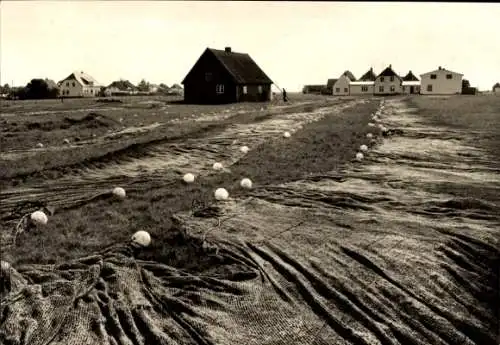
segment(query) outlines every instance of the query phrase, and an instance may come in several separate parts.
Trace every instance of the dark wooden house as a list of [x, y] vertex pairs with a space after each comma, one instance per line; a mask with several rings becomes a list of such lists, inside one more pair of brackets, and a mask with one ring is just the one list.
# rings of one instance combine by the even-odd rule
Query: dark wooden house
[[271, 100], [271, 86], [273, 82], [262, 70], [248, 54], [232, 52], [231, 47], [226, 47], [225, 50], [219, 50], [207, 48], [200, 57], [184, 79], [182, 83], [184, 86], [184, 99], [186, 103], [203, 104], [219, 104], [239, 102], [263, 102]]

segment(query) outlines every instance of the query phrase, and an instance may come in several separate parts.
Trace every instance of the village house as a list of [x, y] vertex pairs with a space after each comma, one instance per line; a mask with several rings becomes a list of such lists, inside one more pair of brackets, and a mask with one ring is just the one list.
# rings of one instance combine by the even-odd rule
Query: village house
[[226, 47], [225, 50], [219, 50], [208, 48], [204, 51], [198, 60], [183, 80], [184, 90], [184, 99], [186, 103], [217, 104], [253, 101], [270, 101], [272, 96], [271, 91], [272, 80], [268, 77], [249, 55], [245, 53], [237, 53], [232, 51], [230, 47]]
[[365, 73], [359, 80], [353, 81], [350, 83], [349, 88], [350, 95], [373, 95], [374, 91], [374, 83], [376, 76], [373, 71], [373, 68], [369, 68], [371, 69]]
[[496, 94], [500, 94], [500, 83], [497, 82], [493, 87], [492, 90], [492, 92]]
[[420, 93], [426, 95], [441, 95], [462, 94], [462, 80], [463, 74], [451, 71], [446, 69], [439, 66], [437, 70], [425, 73], [420, 75], [421, 79], [421, 88]]
[[336, 96], [344, 96], [349, 95], [349, 86], [351, 82], [356, 80], [355, 76], [351, 72], [347, 70], [337, 79], [333, 86], [333, 92], [332, 94]]
[[65, 97], [94, 97], [98, 95], [100, 91], [101, 86], [94, 78], [87, 74], [82, 71], [75, 71], [57, 84], [60, 90], [60, 96]]
[[127, 80], [120, 80], [112, 82], [110, 85], [109, 84], [106, 88], [104, 92], [106, 96], [113, 96], [132, 95], [137, 93], [137, 87]]
[[392, 95], [401, 94], [403, 90], [402, 87], [402, 78], [392, 69], [392, 65], [390, 65], [382, 71], [376, 78], [374, 82], [374, 95]]
[[418, 78], [413, 74], [411, 70], [410, 70], [406, 76], [402, 78], [402, 82], [403, 92], [405, 94], [419, 94], [420, 92], [420, 82]]

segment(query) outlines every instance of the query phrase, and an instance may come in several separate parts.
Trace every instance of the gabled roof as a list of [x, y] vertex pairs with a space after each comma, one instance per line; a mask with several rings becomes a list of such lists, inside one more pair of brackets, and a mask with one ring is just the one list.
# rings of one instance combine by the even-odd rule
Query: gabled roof
[[[229, 51], [207, 48], [202, 55], [208, 54], [212, 54], [221, 64], [232, 77], [236, 84], [273, 84], [272, 80], [268, 77], [249, 55], [245, 53], [240, 53]], [[183, 81], [182, 84], [184, 84], [187, 78], [193, 69], [192, 69]]]
[[400, 78], [396, 72], [392, 69], [392, 65], [390, 65], [384, 69], [377, 77], [377, 78], [382, 76], [385, 77], [389, 77], [394, 76]]
[[332, 89], [334, 84], [335, 84], [338, 79], [328, 79], [326, 86], [327, 89]]
[[451, 71], [441, 67], [438, 68], [438, 69], [428, 72], [424, 73], [420, 75], [421, 77], [427, 75], [432, 74], [443, 71], [446, 72], [453, 74], [459, 75], [463, 76], [463, 74], [456, 72]]
[[63, 79], [63, 80], [58, 83], [61, 83], [68, 79], [74, 79], [82, 85], [85, 86], [89, 85], [96, 86], [100, 86], [100, 85], [93, 77], [88, 74], [83, 72], [84, 71], [75, 71], [67, 77]]
[[341, 75], [343, 75], [349, 78], [351, 82], [352, 81], [355, 81], [356, 79], [352, 72], [351, 72], [348, 70], [347, 70]]
[[411, 70], [410, 70], [406, 76], [401, 79], [404, 81], [419, 81], [419, 79], [413, 74]]
[[375, 81], [376, 77], [376, 76], [373, 71], [373, 68], [369, 68], [371, 69], [365, 73], [358, 81]]

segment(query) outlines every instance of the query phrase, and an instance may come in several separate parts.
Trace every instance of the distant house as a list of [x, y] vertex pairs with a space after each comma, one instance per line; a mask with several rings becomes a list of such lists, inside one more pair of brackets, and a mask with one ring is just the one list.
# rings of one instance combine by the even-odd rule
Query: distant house
[[392, 95], [401, 94], [403, 90], [402, 87], [402, 78], [392, 69], [392, 65], [390, 65], [382, 71], [376, 78], [374, 82], [374, 95]]
[[500, 83], [497, 82], [493, 87], [492, 89], [493, 93], [498, 94], [500, 94]]
[[459, 94], [462, 92], [462, 80], [463, 74], [444, 69], [440, 66], [437, 70], [425, 73], [420, 75], [421, 79], [421, 94], [430, 95], [436, 95]]
[[332, 78], [327, 80], [326, 88], [325, 90], [327, 94], [333, 94], [333, 86], [336, 82], [339, 79], [334, 79]]
[[313, 85], [305, 85], [303, 88], [302, 92], [305, 94], [321, 94], [325, 93], [327, 89], [326, 85], [321, 84], [317, 84]]
[[371, 68], [357, 80], [350, 83], [349, 88], [350, 95], [368, 95], [374, 93], [374, 83], [376, 76], [373, 71], [373, 68]]
[[136, 94], [138, 91], [136, 86], [129, 81], [127, 80], [118, 80], [120, 81], [115, 81], [111, 83], [111, 84], [107, 86], [104, 92], [106, 96], [112, 96], [131, 95]]
[[75, 71], [57, 84], [60, 90], [60, 95], [64, 97], [92, 97], [97, 96], [101, 88], [101, 86], [94, 78], [87, 74], [82, 71]]
[[406, 76], [402, 78], [402, 81], [403, 93], [408, 94], [419, 94], [420, 92], [420, 82], [418, 78], [413, 74], [411, 70], [410, 70]]
[[271, 89], [272, 81], [247, 53], [234, 53], [229, 46], [223, 50], [219, 50], [208, 48], [204, 51], [198, 60], [183, 80], [184, 90], [184, 100], [188, 103], [227, 103], [251, 101], [267, 101], [271, 100]]
[[333, 86], [333, 95], [338, 96], [342, 96], [349, 95], [349, 86], [351, 82], [357, 80], [351, 72], [347, 70], [339, 77]]

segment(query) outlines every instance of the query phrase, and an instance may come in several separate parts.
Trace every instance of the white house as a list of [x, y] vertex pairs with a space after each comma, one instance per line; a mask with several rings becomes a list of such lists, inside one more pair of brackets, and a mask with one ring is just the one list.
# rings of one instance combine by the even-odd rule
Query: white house
[[350, 95], [373, 95], [374, 91], [374, 81], [354, 81], [349, 84], [350, 90]]
[[413, 74], [411, 70], [410, 70], [406, 76], [402, 78], [402, 85], [403, 93], [406, 94], [419, 94], [420, 92], [420, 82], [418, 78]]
[[60, 89], [60, 95], [64, 97], [94, 97], [100, 92], [101, 86], [94, 78], [87, 74], [82, 71], [75, 71], [67, 77], [59, 82], [58, 85]]
[[492, 90], [494, 94], [499, 94], [500, 96], [500, 83], [496, 83], [493, 87]]
[[421, 78], [421, 94], [430, 95], [460, 94], [462, 90], [462, 80], [463, 74], [451, 71], [444, 68], [440, 67], [436, 70], [419, 75]]
[[344, 96], [349, 95], [349, 86], [351, 82], [355, 80], [355, 78], [353, 74], [349, 71], [345, 71], [336, 81], [333, 86], [332, 94], [336, 96]]
[[396, 74], [392, 68], [392, 65], [390, 65], [382, 71], [376, 78], [374, 84], [374, 95], [390, 95], [401, 94], [403, 91], [402, 78]]

